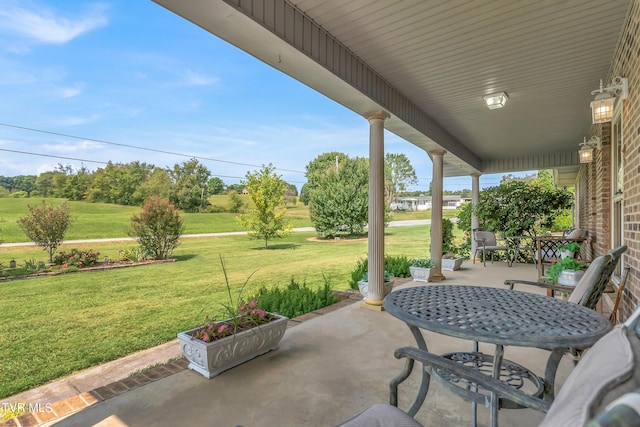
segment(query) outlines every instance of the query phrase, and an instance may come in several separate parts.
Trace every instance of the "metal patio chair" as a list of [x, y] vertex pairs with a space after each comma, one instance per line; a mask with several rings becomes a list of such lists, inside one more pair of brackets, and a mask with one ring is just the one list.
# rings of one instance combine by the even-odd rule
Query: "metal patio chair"
[[[510, 289], [514, 289], [514, 285], [520, 284], [545, 288], [555, 291], [566, 292], [570, 292], [569, 302], [579, 304], [594, 309], [602, 295], [619, 261], [622, 254], [627, 250], [627, 246], [623, 245], [610, 250], [602, 257], [598, 257], [592, 262], [587, 270], [576, 286], [572, 288], [541, 281], [537, 282], [509, 279], [504, 282]], [[609, 257], [609, 262], [603, 262], [603, 257]]]
[[486, 268], [486, 263], [487, 253], [489, 253], [491, 257], [491, 262], [493, 263], [495, 251], [504, 251], [508, 259], [508, 245], [504, 244], [498, 244], [498, 240], [495, 233], [491, 231], [475, 230], [473, 232], [473, 237], [476, 244], [476, 249], [473, 258], [474, 264], [478, 251], [482, 251], [482, 256], [484, 265]]
[[[495, 393], [501, 398], [520, 403], [522, 406], [546, 413], [540, 427], [557, 427], [576, 426], [599, 427], [631, 427], [640, 425], [640, 415], [637, 410], [633, 410], [633, 402], [640, 400], [640, 305], [624, 325], [615, 328], [596, 342], [568, 377], [554, 401], [550, 402], [528, 394], [503, 382], [470, 367], [441, 356], [422, 351], [413, 347], [404, 347], [395, 351], [395, 358], [402, 358], [421, 363], [426, 370], [446, 372], [452, 377], [459, 378]], [[388, 404], [376, 404], [340, 427], [420, 427], [421, 425], [410, 416], [396, 407]]]

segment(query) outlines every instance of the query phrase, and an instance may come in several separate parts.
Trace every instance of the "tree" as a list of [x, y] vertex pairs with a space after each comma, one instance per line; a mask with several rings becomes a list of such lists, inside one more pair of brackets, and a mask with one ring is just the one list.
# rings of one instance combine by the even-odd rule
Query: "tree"
[[245, 214], [239, 216], [238, 221], [242, 226], [250, 230], [248, 235], [252, 238], [264, 240], [265, 248], [268, 248], [268, 240], [285, 237], [293, 226], [285, 218], [286, 210], [282, 209], [284, 202], [284, 195], [287, 189], [287, 184], [275, 172], [274, 166], [270, 163], [267, 167], [263, 165], [260, 171], [248, 172], [246, 176], [246, 186], [256, 207]]
[[89, 191], [93, 180], [93, 176], [84, 166], [74, 175], [67, 176], [63, 187], [61, 196], [70, 200], [79, 201], [84, 200], [86, 195]]
[[239, 196], [237, 192], [232, 190], [228, 192], [229, 201], [228, 204], [228, 208], [229, 212], [234, 213], [238, 213], [242, 212], [245, 206], [245, 202], [242, 200], [241, 196]]
[[66, 202], [57, 207], [44, 201], [41, 204], [33, 206], [28, 205], [29, 213], [25, 216], [18, 219], [18, 223], [29, 239], [33, 241], [37, 246], [41, 246], [49, 255], [49, 262], [53, 262], [53, 255], [62, 242], [68, 227], [72, 221], [70, 215], [70, 209]]
[[223, 193], [225, 189], [225, 184], [221, 178], [217, 177], [214, 177], [210, 178], [207, 184], [209, 194], [215, 195], [219, 194], [223, 194]]
[[418, 180], [415, 171], [406, 155], [402, 154], [387, 153], [385, 157], [385, 187], [388, 203], [390, 203], [398, 194], [407, 190], [407, 186], [417, 184]]
[[537, 235], [540, 229], [551, 227], [556, 216], [572, 206], [573, 195], [565, 189], [557, 190], [533, 181], [529, 184], [523, 180], [509, 180], [502, 183], [498, 186], [485, 188], [481, 192], [476, 211], [481, 227], [493, 231], [499, 231], [506, 236], [525, 235]]
[[304, 205], [308, 205], [310, 201], [309, 198], [308, 184], [307, 186], [306, 182], [302, 187], [300, 191], [300, 200]]
[[187, 212], [194, 212], [209, 205], [208, 198], [209, 194], [207, 185], [210, 175], [210, 171], [196, 159], [192, 159], [183, 163], [180, 165], [176, 164], [172, 169], [168, 171], [173, 185], [171, 195], [169, 199], [174, 203], [176, 207]]
[[37, 191], [39, 191], [42, 197], [49, 197], [53, 194], [55, 189], [53, 177], [55, 172], [49, 171], [41, 173], [36, 179], [35, 186]]
[[145, 200], [149, 197], [153, 196], [159, 198], [168, 199], [171, 193], [171, 181], [168, 173], [165, 169], [154, 167], [148, 179], [144, 181], [136, 191], [136, 199], [141, 200]]
[[[368, 219], [368, 160], [364, 158], [349, 158], [345, 156], [340, 160], [336, 170], [335, 163], [327, 162], [329, 156], [321, 155], [307, 166], [307, 182], [306, 189], [308, 193], [310, 212], [310, 218], [320, 237], [327, 238], [352, 235], [362, 235]], [[333, 158], [335, 153], [329, 153]]]
[[227, 194], [229, 194], [229, 192], [234, 191], [239, 194], [241, 194], [246, 185], [242, 184], [231, 184], [226, 187]]
[[95, 172], [93, 181], [90, 189], [87, 195], [87, 200], [133, 206], [142, 205], [148, 195], [141, 191], [143, 184], [149, 180], [155, 166], [137, 161], [125, 164], [115, 164], [109, 161], [105, 168], [100, 168]]
[[145, 201], [141, 214], [134, 214], [131, 218], [131, 229], [129, 234], [137, 239], [142, 251], [146, 254], [151, 256], [155, 259], [166, 259], [179, 244], [179, 240], [184, 228], [183, 220], [175, 206], [169, 200], [156, 197], [150, 197]]

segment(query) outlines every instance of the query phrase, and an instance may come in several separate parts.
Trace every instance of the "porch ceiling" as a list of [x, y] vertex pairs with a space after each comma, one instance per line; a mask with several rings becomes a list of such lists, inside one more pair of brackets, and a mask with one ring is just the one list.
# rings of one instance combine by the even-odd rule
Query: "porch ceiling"
[[[597, 88], [601, 78], [607, 83], [611, 62], [631, 0], [541, 2], [537, 0], [447, 1], [423, 0], [264, 0], [153, 0], [360, 114], [382, 109], [391, 112], [386, 128], [425, 150], [446, 149], [444, 176], [565, 167], [557, 176], [561, 185], [571, 185], [578, 169], [577, 144], [590, 133], [590, 92]], [[504, 108], [490, 111], [483, 102], [484, 95], [505, 91], [510, 99]]]

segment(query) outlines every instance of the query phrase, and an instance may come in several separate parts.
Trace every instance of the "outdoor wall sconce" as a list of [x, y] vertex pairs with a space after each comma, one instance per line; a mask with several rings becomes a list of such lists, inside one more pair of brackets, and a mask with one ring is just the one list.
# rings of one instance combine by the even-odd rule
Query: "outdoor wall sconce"
[[578, 154], [579, 152], [579, 157], [580, 163], [591, 163], [593, 160], [593, 149], [601, 149], [601, 138], [597, 136], [593, 136], [587, 141], [585, 137], [583, 142], [579, 144], [580, 148]]
[[504, 107], [507, 101], [508, 97], [505, 92], [497, 93], [485, 96], [484, 99], [489, 109], [496, 109]]
[[614, 79], [611, 84], [606, 87], [603, 87], [602, 79], [600, 82], [600, 88], [591, 92], [592, 95], [596, 95], [594, 99], [591, 103], [592, 115], [592, 123], [595, 124], [608, 122], [612, 120], [614, 104], [617, 96], [622, 100], [626, 99], [628, 94], [628, 79], [617, 76]]

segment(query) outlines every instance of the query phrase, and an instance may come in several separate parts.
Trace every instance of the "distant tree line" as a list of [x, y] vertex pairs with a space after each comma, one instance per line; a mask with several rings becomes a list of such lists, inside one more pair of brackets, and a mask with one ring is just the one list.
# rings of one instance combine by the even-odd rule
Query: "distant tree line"
[[[0, 197], [56, 197], [76, 201], [100, 202], [134, 206], [142, 206], [145, 200], [151, 196], [167, 199], [177, 208], [187, 212], [206, 211], [210, 206], [208, 199], [211, 195], [235, 193], [241, 195], [246, 185], [240, 184], [226, 185], [222, 179], [211, 175], [211, 171], [196, 159], [191, 159], [170, 168], [163, 168], [137, 161], [124, 164], [108, 162], [106, 166], [92, 172], [82, 166], [78, 171], [68, 165], [58, 165], [54, 171], [43, 172], [39, 175], [23, 175], [11, 177], [0, 176]], [[287, 184], [287, 195], [289, 202], [298, 195], [295, 185]]]

